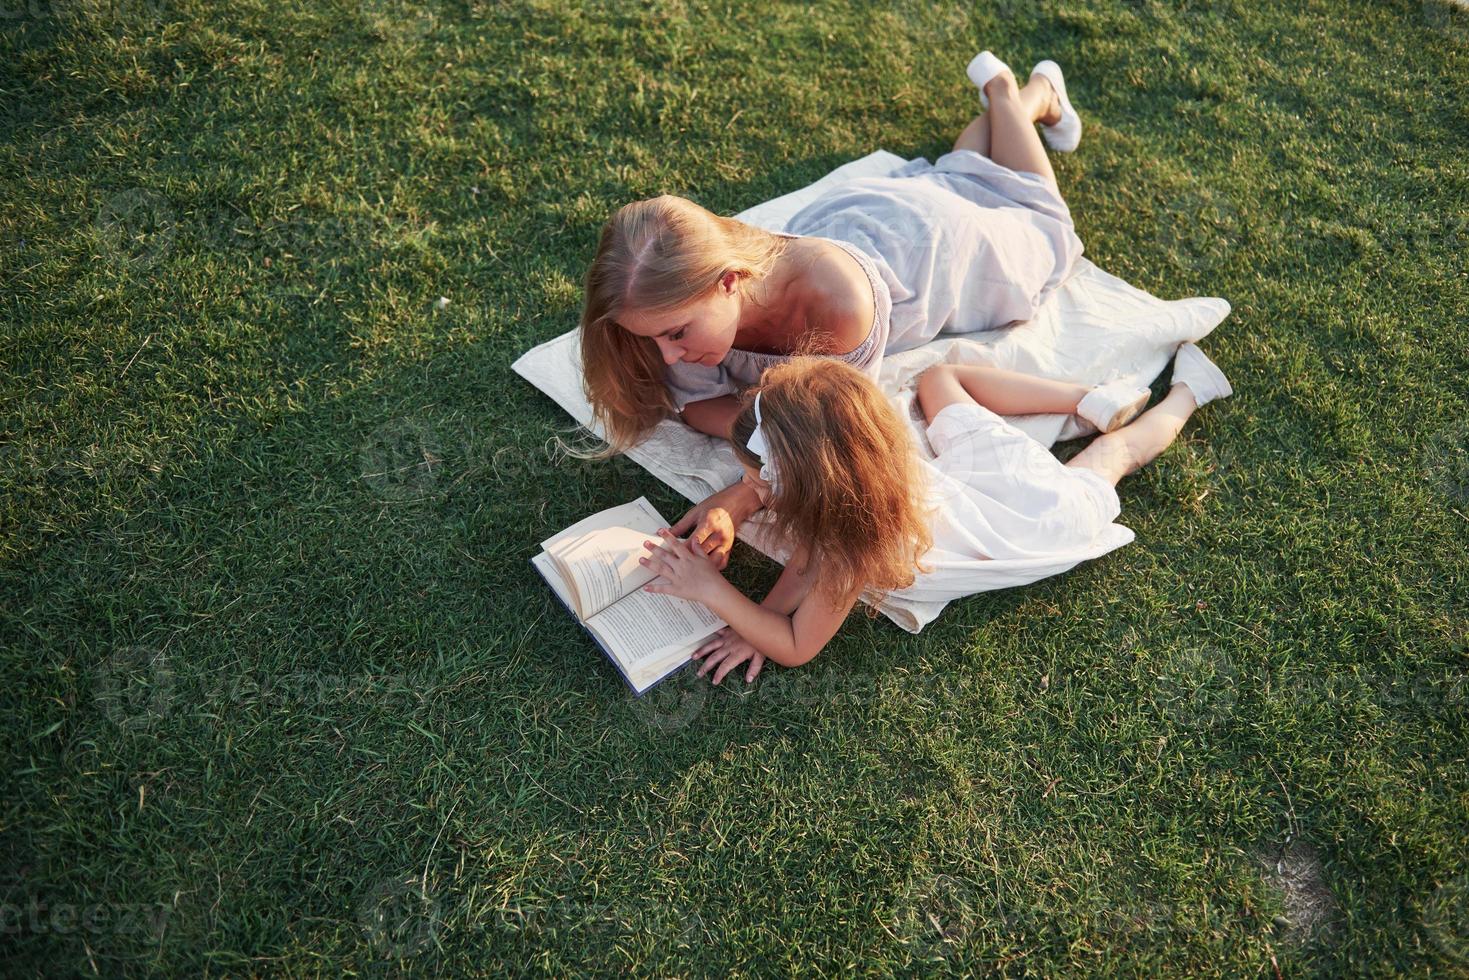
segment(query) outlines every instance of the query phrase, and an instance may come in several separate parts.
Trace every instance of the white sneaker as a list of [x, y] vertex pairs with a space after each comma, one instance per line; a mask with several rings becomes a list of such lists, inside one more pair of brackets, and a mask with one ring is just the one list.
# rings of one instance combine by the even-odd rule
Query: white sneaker
[[966, 69], [966, 73], [970, 79], [980, 89], [980, 100], [983, 107], [987, 109], [989, 104], [984, 88], [987, 83], [1002, 72], [1010, 68], [989, 50], [984, 50], [973, 58]]
[[1187, 385], [1198, 407], [1211, 401], [1231, 395], [1233, 390], [1225, 375], [1195, 344], [1189, 342], [1180, 346], [1175, 357], [1172, 383]]
[[1089, 422], [1101, 433], [1108, 433], [1128, 423], [1140, 413], [1146, 405], [1151, 395], [1150, 388], [1136, 386], [1120, 380], [1093, 388], [1078, 404], [1075, 414]]
[[1082, 132], [1082, 121], [1069, 100], [1063, 74], [1059, 65], [1051, 60], [1043, 60], [1035, 65], [1031, 72], [1031, 79], [1040, 74], [1050, 82], [1057, 95], [1061, 111], [1061, 119], [1053, 125], [1040, 124], [1042, 134], [1050, 147], [1058, 152], [1072, 152], [1078, 147]]

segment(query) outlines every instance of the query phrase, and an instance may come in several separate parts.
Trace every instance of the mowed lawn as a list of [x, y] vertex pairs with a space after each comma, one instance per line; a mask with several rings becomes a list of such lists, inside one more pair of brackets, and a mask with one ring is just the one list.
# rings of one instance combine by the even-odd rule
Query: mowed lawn
[[[0, 934], [7, 975], [659, 974], [1293, 976], [1469, 973], [1469, 652], [1469, 279], [1469, 13], [1436, 0], [1247, 3], [1242, 0], [944, 3], [646, 2], [18, 0], [0, 14], [0, 367], [0, 655], [3, 659]], [[812, 665], [712, 687], [690, 673], [639, 703], [528, 565], [539, 541], [591, 512], [645, 495], [670, 519], [688, 505], [630, 461], [584, 462], [553, 451], [571, 420], [509, 369], [518, 354], [573, 327], [600, 225], [623, 203], [669, 191], [730, 215], [877, 149], [936, 160], [980, 107], [963, 67], [984, 46], [1018, 69], [1057, 58], [1088, 128], [1079, 151], [1055, 161], [1089, 258], [1160, 297], [1225, 296], [1234, 312], [1205, 344], [1237, 387], [1120, 494], [1136, 543], [1045, 583], [958, 601], [918, 637], [858, 613]], [[740, 544], [728, 574], [749, 591], [769, 587], [778, 568]]]

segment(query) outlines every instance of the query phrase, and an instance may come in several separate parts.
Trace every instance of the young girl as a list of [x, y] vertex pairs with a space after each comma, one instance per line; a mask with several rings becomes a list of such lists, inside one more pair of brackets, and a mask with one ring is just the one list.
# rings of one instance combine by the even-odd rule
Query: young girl
[[[1074, 150], [1082, 130], [1059, 67], [1048, 60], [1036, 65], [1023, 88], [1006, 65], [987, 51], [975, 57], [968, 70], [988, 111], [974, 118], [936, 164], [918, 157], [893, 176], [841, 182], [806, 206], [777, 233], [711, 212], [684, 198], [665, 195], [625, 205], [605, 224], [586, 278], [580, 334], [585, 393], [608, 439], [607, 454], [623, 451], [643, 439], [659, 421], [675, 415], [699, 431], [725, 438], [742, 402], [738, 395], [768, 368], [801, 353], [817, 353], [851, 365], [876, 380], [883, 356], [920, 346], [942, 331], [963, 334], [1028, 319], [1070, 274], [1083, 249], [1036, 127], [1058, 152]], [[738, 484], [708, 500], [699, 517], [701, 542], [723, 557], [732, 541], [704, 521], [712, 508], [724, 507], [734, 528], [759, 507], [754, 497]]]
[[1121, 511], [1115, 483], [1161, 454], [1197, 407], [1233, 391], [1222, 373], [1191, 343], [1178, 350], [1171, 391], [1160, 403], [1128, 424], [1100, 436], [1067, 464], [994, 413], [1075, 412], [1087, 388], [980, 367], [938, 365], [919, 377], [917, 395], [937, 457], [930, 465], [917, 454], [905, 423], [871, 380], [849, 366], [824, 358], [800, 358], [771, 368], [745, 399], [732, 427], [737, 455], [775, 516], [774, 532], [794, 544], [794, 553], [771, 592], [758, 605], [731, 586], [701, 548], [663, 528], [641, 561], [661, 577], [644, 588], [702, 602], [729, 625], [692, 655], [704, 660], [698, 675], [717, 667], [713, 683], [744, 662], [747, 682], [753, 681], [767, 658], [792, 668], [817, 656], [865, 590], [874, 598], [901, 590], [954, 599], [967, 593], [945, 578], [945, 567], [981, 559], [1029, 559], [1075, 552], [1093, 542]]

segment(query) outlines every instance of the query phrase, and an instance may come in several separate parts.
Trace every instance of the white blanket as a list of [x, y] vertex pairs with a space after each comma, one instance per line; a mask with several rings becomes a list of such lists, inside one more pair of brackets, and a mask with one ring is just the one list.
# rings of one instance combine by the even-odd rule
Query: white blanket
[[[940, 336], [924, 346], [885, 358], [879, 383], [911, 424], [921, 452], [933, 458], [914, 399], [913, 384], [924, 369], [938, 362], [987, 364], [1046, 377], [1094, 385], [1120, 378], [1147, 385], [1161, 373], [1179, 344], [1204, 338], [1230, 313], [1229, 303], [1216, 297], [1164, 302], [1104, 272], [1083, 257], [1068, 282], [1054, 293], [1033, 321], [979, 334]], [[662, 421], [648, 440], [628, 452], [629, 457], [694, 503], [737, 481], [742, 472], [727, 442], [698, 433], [676, 419]], [[512, 368], [549, 396], [578, 422], [600, 435], [583, 392], [576, 328], [526, 352]], [[881, 149], [842, 166], [810, 186], [741, 212], [737, 218], [772, 231], [781, 231], [791, 217], [833, 183], [859, 177], [891, 175], [909, 162]], [[1096, 431], [1078, 417], [1058, 415], [1011, 416], [1010, 421], [1046, 446]], [[913, 601], [891, 596], [877, 608], [905, 630], [916, 633], [940, 614], [947, 603]], [[740, 527], [739, 538], [780, 563], [788, 559], [792, 549], [765, 533], [768, 515], [762, 512]], [[1017, 584], [1006, 562], [977, 562], [972, 576], [974, 594]]]

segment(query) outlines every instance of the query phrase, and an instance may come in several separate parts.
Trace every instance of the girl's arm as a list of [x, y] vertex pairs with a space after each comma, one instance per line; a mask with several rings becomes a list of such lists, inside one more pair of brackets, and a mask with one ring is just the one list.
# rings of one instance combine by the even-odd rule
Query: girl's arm
[[725, 581], [726, 588], [713, 590], [705, 604], [751, 645], [769, 659], [787, 667], [798, 667], [814, 658], [843, 624], [860, 593], [860, 587], [835, 606], [816, 589], [810, 589], [792, 615], [785, 615], [755, 603]]
[[[704, 661], [697, 673], [700, 677], [713, 670], [711, 680], [717, 686], [732, 669], [748, 661], [745, 677], [747, 683], [753, 682], [768, 658], [730, 626], [725, 626], [691, 655], [695, 659]], [[804, 575], [797, 571], [805, 560], [805, 549], [798, 549], [785, 566], [779, 579], [761, 602], [760, 607], [787, 616], [794, 612], [808, 593], [815, 579], [814, 571]]]
[[777, 581], [761, 602], [761, 607], [788, 616], [795, 611], [812, 588], [816, 577], [814, 568], [808, 569], [804, 575], [798, 570], [806, 566], [807, 559], [807, 549], [802, 545], [794, 553], [784, 567]]
[[740, 403], [737, 395], [727, 394], [713, 398], [687, 403], [680, 414], [684, 422], [698, 431], [728, 440], [732, 422], [740, 412]]
[[861, 592], [860, 585], [841, 601], [833, 605], [813, 584], [791, 616], [757, 604], [725, 580], [713, 563], [694, 544], [679, 540], [666, 530], [659, 531], [664, 543], [646, 542], [651, 554], [640, 561], [664, 580], [643, 586], [649, 592], [671, 594], [703, 603], [765, 657], [789, 668], [803, 664], [817, 655], [842, 624]]

